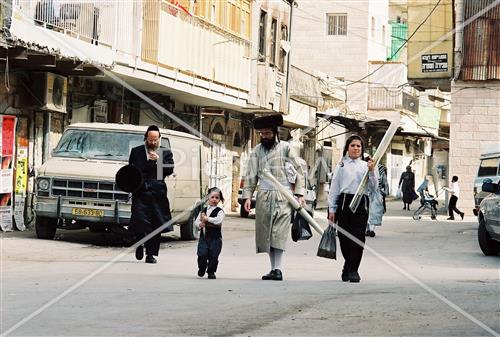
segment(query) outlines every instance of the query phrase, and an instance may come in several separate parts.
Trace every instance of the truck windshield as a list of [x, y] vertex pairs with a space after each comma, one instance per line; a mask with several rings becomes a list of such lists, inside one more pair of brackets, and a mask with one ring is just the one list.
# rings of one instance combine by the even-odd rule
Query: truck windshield
[[[53, 156], [58, 157], [78, 157], [88, 159], [99, 159], [123, 161], [128, 161], [130, 150], [134, 147], [145, 143], [143, 134], [111, 131], [81, 130], [71, 129], [65, 131], [57, 146], [53, 152]], [[162, 138], [161, 142], [163, 147], [170, 148], [168, 139]]]

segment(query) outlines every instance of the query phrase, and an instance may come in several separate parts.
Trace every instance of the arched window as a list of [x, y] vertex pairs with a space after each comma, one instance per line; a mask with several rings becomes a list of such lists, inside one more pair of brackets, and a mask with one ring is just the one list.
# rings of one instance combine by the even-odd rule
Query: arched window
[[215, 134], [224, 135], [224, 129], [220, 123], [218, 122], [217, 122], [214, 127], [212, 132]]
[[241, 138], [239, 133], [237, 132], [236, 132], [233, 139], [233, 146], [238, 147], [242, 146], [241, 145]]

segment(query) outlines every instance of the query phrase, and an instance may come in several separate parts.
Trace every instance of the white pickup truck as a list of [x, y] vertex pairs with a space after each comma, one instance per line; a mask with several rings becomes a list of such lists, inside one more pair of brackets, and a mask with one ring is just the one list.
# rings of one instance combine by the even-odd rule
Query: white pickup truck
[[[120, 168], [128, 163], [130, 149], [143, 143], [146, 127], [122, 124], [92, 123], [77, 123], [69, 126], [63, 134], [50, 159], [41, 166], [36, 177], [36, 197], [34, 205], [36, 216], [36, 234], [41, 239], [53, 239], [57, 228], [68, 229], [80, 229], [88, 227], [94, 230], [117, 229], [118, 232], [123, 231], [129, 223], [131, 212], [131, 195], [120, 190], [115, 183], [115, 174]], [[206, 181], [201, 165], [203, 145], [200, 139], [184, 132], [162, 129], [161, 145], [172, 150], [175, 164], [173, 175], [166, 178], [169, 199], [173, 217], [177, 217], [182, 239], [189, 240], [196, 239], [199, 234], [193, 223], [199, 211], [198, 205], [205, 189], [201, 182]]]

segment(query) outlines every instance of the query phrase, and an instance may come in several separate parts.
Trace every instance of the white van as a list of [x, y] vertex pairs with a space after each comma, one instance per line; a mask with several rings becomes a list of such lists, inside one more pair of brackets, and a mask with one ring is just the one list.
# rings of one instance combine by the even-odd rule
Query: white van
[[[36, 233], [39, 238], [53, 239], [57, 228], [70, 229], [80, 229], [88, 227], [92, 230], [110, 230], [122, 232], [129, 223], [131, 212], [131, 195], [120, 190], [115, 183], [116, 172], [128, 162], [130, 150], [134, 147], [144, 143], [144, 133], [147, 127], [134, 125], [97, 123], [77, 123], [69, 126], [64, 132], [57, 146], [52, 153], [52, 157], [41, 166], [36, 177], [36, 200], [34, 204], [34, 210], [36, 214]], [[170, 149], [173, 153], [175, 166], [173, 175], [166, 178], [169, 199], [173, 217], [181, 215], [179, 222], [181, 238], [187, 240], [196, 239], [199, 234], [193, 223], [199, 211], [198, 204], [203, 194], [203, 182], [207, 181], [201, 168], [202, 156], [202, 140], [187, 133], [170, 130], [161, 129], [161, 145]]]
[[480, 158], [480, 162], [478, 170], [476, 177], [474, 181], [474, 194], [475, 206], [474, 213], [477, 217], [480, 203], [490, 193], [482, 191], [482, 186], [484, 182], [497, 183], [500, 181], [500, 144], [495, 145], [487, 149], [481, 154]]

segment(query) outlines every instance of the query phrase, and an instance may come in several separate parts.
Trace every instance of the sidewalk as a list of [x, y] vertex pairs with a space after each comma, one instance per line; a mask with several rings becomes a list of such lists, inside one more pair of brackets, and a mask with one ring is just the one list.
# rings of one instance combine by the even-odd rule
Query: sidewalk
[[[407, 215], [411, 217], [415, 211], [419, 208], [421, 204], [419, 199], [415, 200], [410, 206], [410, 211], [406, 210], [403, 210], [403, 205], [402, 201], [391, 196], [386, 199], [386, 206], [387, 210], [384, 216], [398, 216]], [[437, 214], [440, 216], [447, 216], [447, 210], [444, 206], [443, 202], [440, 202], [438, 206], [438, 210]], [[328, 207], [327, 205], [328, 201], [319, 202], [316, 208], [318, 210], [322, 210], [326, 211]]]

